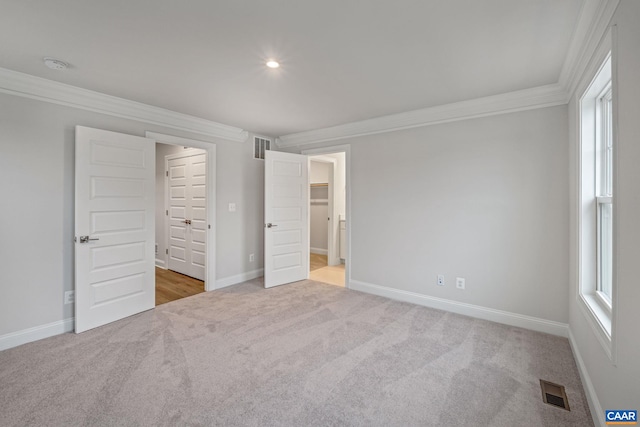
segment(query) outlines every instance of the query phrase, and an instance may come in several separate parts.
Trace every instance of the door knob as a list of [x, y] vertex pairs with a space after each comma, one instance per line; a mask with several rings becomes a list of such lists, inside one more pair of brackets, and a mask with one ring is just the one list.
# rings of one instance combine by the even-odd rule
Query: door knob
[[88, 236], [80, 236], [79, 238], [79, 242], [82, 243], [87, 243], [90, 241], [96, 241], [100, 239], [96, 238], [91, 238]]
[[277, 225], [271, 223], [267, 223], [266, 226], [268, 228], [277, 227]]
[[189, 220], [185, 219], [183, 222], [188, 225], [191, 224], [191, 220]]

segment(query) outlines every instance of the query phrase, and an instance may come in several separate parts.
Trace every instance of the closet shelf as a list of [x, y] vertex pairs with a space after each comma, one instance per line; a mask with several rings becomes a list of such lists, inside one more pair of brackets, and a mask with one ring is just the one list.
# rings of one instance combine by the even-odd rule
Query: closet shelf
[[313, 187], [328, 187], [328, 183], [311, 183], [310, 186]]
[[310, 203], [313, 204], [328, 204], [328, 199], [310, 199]]

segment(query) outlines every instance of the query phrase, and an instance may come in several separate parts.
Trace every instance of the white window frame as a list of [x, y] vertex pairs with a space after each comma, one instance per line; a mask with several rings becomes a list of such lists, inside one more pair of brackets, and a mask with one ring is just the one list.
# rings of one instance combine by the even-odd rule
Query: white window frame
[[[597, 96], [595, 102], [595, 131], [596, 157], [595, 166], [596, 182], [597, 264], [596, 290], [595, 295], [600, 305], [610, 316], [612, 308], [611, 303], [612, 271], [613, 265], [612, 261], [606, 267], [607, 258], [612, 258], [612, 243], [607, 252], [603, 252], [603, 247], [613, 240], [613, 229], [604, 230], [606, 217], [603, 212], [606, 207], [612, 207], [613, 201], [613, 168], [612, 101], [612, 83], [610, 79], [606, 85]], [[610, 288], [608, 294], [603, 290], [605, 280], [609, 282], [607, 286]], [[613, 220], [610, 214], [609, 221]]]
[[[611, 46], [609, 33], [602, 45], [598, 56], [600, 67], [592, 70], [592, 80], [587, 82], [577, 105], [579, 129], [579, 174], [578, 178], [579, 188], [578, 218], [579, 230], [579, 265], [578, 304], [609, 358], [615, 363], [615, 355], [613, 341], [613, 323], [615, 308], [615, 243], [615, 175], [611, 174], [611, 182], [606, 179], [607, 174], [598, 173], [610, 165], [615, 173], [615, 116], [608, 122], [603, 123], [599, 118], [608, 113], [602, 102], [612, 93], [613, 105], [615, 101], [615, 81], [613, 81], [613, 66], [610, 48], [603, 50], [603, 46]], [[612, 206], [613, 217], [611, 219], [613, 226], [611, 252], [611, 299], [601, 292], [603, 268], [603, 254], [600, 249], [602, 242], [601, 227], [603, 218], [602, 207], [608, 205]], [[608, 163], [600, 150], [604, 132], [609, 132], [613, 126], [612, 149], [612, 162]]]

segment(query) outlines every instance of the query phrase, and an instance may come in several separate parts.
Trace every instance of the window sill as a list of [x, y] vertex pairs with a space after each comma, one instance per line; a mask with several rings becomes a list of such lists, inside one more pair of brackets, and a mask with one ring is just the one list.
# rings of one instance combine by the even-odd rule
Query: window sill
[[611, 312], [607, 310], [601, 305], [597, 295], [595, 293], [591, 294], [581, 294], [579, 298], [581, 304], [579, 304], [593, 331], [608, 357], [613, 361], [612, 350], [612, 319]]

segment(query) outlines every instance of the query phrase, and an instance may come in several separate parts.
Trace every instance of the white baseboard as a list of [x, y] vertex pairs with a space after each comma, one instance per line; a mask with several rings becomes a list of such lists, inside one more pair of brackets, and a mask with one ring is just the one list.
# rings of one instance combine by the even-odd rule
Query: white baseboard
[[314, 254], [323, 255], [328, 255], [328, 250], [326, 249], [310, 247], [310, 252]]
[[71, 318], [62, 320], [14, 332], [0, 336], [0, 351], [4, 350], [35, 341], [64, 333], [73, 331], [74, 327], [74, 318]]
[[258, 269], [246, 272], [236, 275], [216, 280], [216, 284], [215, 289], [219, 289], [236, 284], [259, 277], [263, 276], [264, 272], [263, 268]]
[[578, 369], [585, 392], [594, 424], [596, 426], [606, 427], [604, 415], [605, 414], [600, 403], [583, 360], [571, 329], [569, 327], [569, 340], [572, 351], [577, 364]]
[[165, 262], [164, 260], [156, 258], [155, 261], [155, 266], [164, 269], [166, 269]]
[[351, 280], [349, 288], [355, 290], [386, 297], [393, 299], [464, 315], [472, 317], [546, 333], [564, 337], [568, 337], [568, 324], [495, 309], [450, 300], [382, 286]]

